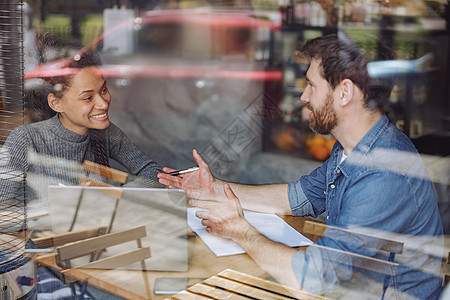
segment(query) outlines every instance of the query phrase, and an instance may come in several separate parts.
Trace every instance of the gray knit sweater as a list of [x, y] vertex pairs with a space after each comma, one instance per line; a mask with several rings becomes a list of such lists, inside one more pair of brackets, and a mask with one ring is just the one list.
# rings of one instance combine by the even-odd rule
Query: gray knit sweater
[[[43, 121], [17, 127], [10, 134], [0, 152], [0, 203], [11, 201], [20, 202], [25, 200], [29, 207], [39, 208], [46, 207], [46, 195], [48, 185], [53, 185], [61, 183], [71, 185], [78, 185], [80, 178], [87, 175], [81, 164], [85, 160], [95, 161], [90, 142], [90, 131], [85, 135], [81, 135], [68, 130], [61, 124], [57, 115], [50, 119]], [[138, 176], [130, 185], [148, 187], [160, 187], [156, 175], [160, 166], [151, 159], [128, 138], [118, 127], [111, 123], [109, 127], [101, 131], [104, 135], [106, 143], [106, 149], [108, 157], [116, 161], [127, 169], [132, 174]], [[21, 176], [26, 176], [22, 181]]]

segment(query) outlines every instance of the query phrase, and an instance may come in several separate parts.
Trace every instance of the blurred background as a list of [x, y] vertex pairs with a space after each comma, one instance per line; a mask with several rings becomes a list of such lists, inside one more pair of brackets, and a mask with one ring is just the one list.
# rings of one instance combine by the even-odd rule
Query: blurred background
[[[180, 169], [195, 165], [191, 152], [194, 147], [202, 154], [216, 176], [223, 179], [254, 184], [288, 182], [308, 173], [327, 159], [335, 140], [330, 136], [316, 135], [309, 130], [299, 99], [306, 84], [304, 76], [309, 65], [298, 56], [298, 49], [309, 39], [325, 34], [336, 33], [353, 39], [375, 63], [368, 66], [373, 79], [388, 78], [396, 82], [385, 111], [392, 122], [410, 137], [423, 156], [437, 189], [442, 214], [449, 215], [450, 149], [450, 95], [449, 2], [441, 0], [360, 0], [356, 1], [262, 0], [211, 1], [105, 0], [10, 0], [3, 4], [3, 11], [19, 9], [20, 21], [6, 15], [1, 26], [6, 28], [15, 22], [21, 26], [19, 36], [23, 42], [23, 65], [6, 63], [6, 57], [2, 57], [2, 70], [7, 74], [24, 74], [16, 77], [2, 77], [1, 104], [3, 108], [2, 142], [19, 122], [33, 122], [33, 112], [30, 108], [30, 101], [45, 93], [42, 77], [63, 73], [71, 58], [91, 50], [98, 51], [102, 61], [101, 68], [112, 93], [111, 120], [147, 153], [162, 165]], [[381, 45], [388, 45], [396, 51], [397, 59], [394, 64], [381, 61], [378, 56]], [[23, 91], [11, 91], [5, 87], [23, 85]], [[22, 119], [10, 118], [15, 113], [24, 114]]]

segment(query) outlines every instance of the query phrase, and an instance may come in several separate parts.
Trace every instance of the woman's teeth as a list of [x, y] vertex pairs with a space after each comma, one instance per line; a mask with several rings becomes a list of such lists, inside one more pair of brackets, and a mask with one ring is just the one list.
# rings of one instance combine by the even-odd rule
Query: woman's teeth
[[106, 113], [99, 115], [95, 115], [90, 118], [97, 118], [97, 119], [106, 117], [107, 114]]

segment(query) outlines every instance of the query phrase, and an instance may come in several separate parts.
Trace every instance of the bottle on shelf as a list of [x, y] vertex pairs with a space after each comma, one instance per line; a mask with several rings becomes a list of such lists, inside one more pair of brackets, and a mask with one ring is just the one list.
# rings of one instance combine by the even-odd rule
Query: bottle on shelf
[[294, 13], [294, 23], [309, 25], [310, 9], [310, 5], [309, 0], [301, 0], [295, 2]]
[[292, 0], [279, 0], [278, 3], [279, 7], [279, 11], [281, 15], [282, 25], [293, 25], [295, 20], [295, 8], [294, 1]]
[[287, 0], [278, 0], [278, 7], [281, 17], [282, 26], [287, 24], [287, 18], [286, 20], [287, 15], [286, 14], [287, 4]]
[[286, 25], [293, 25], [295, 22], [295, 8], [294, 1], [292, 0], [290, 0], [287, 6], [286, 7]]

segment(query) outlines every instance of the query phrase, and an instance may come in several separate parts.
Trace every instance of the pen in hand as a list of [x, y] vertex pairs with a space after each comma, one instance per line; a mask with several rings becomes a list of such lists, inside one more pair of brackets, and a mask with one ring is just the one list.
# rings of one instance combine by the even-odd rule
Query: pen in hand
[[166, 174], [174, 176], [180, 175], [186, 173], [197, 171], [200, 168], [198, 167], [193, 167], [183, 170], [176, 171], [168, 173]]

